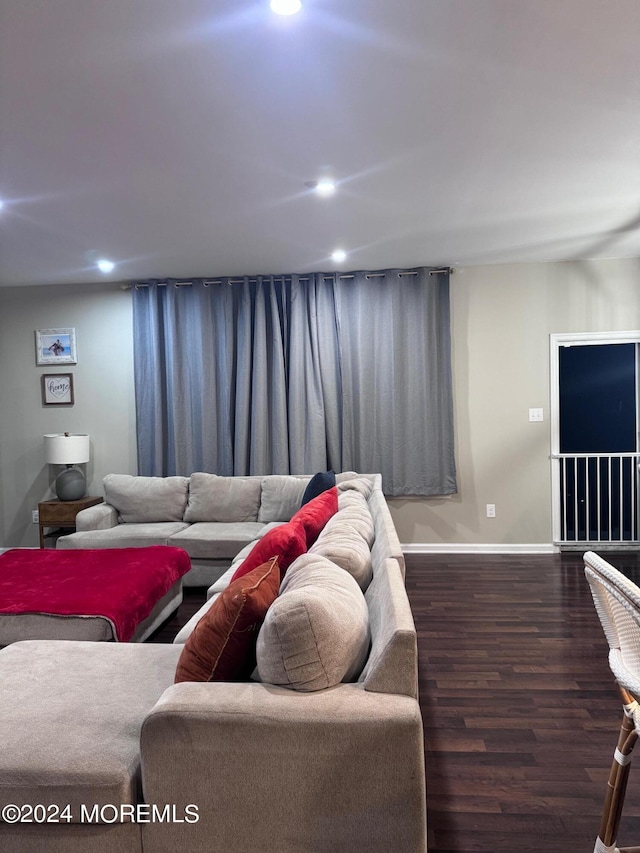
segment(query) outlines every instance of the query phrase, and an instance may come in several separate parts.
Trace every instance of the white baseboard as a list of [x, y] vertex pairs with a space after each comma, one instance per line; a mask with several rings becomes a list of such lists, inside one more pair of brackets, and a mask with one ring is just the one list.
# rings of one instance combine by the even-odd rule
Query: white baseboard
[[404, 554], [538, 554], [545, 555], [559, 553], [561, 549], [552, 543], [516, 544], [464, 543], [401, 543]]

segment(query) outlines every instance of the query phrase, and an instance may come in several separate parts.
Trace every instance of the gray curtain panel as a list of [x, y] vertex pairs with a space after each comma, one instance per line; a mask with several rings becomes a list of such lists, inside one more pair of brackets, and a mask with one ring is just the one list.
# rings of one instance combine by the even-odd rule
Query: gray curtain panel
[[453, 432], [448, 274], [423, 268], [343, 275], [318, 274], [193, 281], [188, 283], [148, 281], [133, 286], [135, 374], [139, 473], [150, 476], [187, 475], [199, 470], [228, 475], [303, 473], [329, 469], [381, 472], [387, 495], [442, 495], [456, 492]]

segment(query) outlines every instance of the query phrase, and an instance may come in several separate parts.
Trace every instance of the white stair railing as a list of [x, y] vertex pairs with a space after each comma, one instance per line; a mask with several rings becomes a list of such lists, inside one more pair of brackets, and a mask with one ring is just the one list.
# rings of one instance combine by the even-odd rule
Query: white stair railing
[[639, 479], [640, 453], [623, 453], [619, 454], [552, 454], [554, 488], [559, 496], [554, 513], [554, 539], [559, 545], [579, 542], [590, 543], [617, 543], [628, 545], [639, 543]]

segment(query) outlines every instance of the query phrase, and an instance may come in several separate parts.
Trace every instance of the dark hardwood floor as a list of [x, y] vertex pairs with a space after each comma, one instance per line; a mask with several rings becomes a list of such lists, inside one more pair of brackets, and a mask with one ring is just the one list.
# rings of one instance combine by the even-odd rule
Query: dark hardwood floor
[[[579, 553], [550, 556], [413, 556], [407, 558], [407, 585], [419, 636], [420, 699], [424, 719], [429, 853], [528, 851], [592, 851], [598, 829], [607, 778], [621, 716], [621, 706], [607, 662], [608, 648], [590, 596]], [[640, 839], [640, 807], [632, 771], [620, 838], [625, 845]], [[602, 555], [631, 576], [640, 569], [640, 555]]]
[[183, 587], [183, 600], [181, 605], [171, 618], [163, 623], [146, 642], [167, 643], [172, 643], [177, 634], [180, 630], [206, 601], [207, 587]]
[[[621, 716], [621, 707], [607, 662], [608, 648], [584, 577], [580, 553], [549, 556], [407, 555], [407, 587], [418, 633], [420, 700], [424, 720], [429, 852], [438, 853], [477, 853], [593, 851], [607, 780]], [[632, 769], [619, 840], [624, 846], [640, 842], [640, 781]], [[205, 599], [205, 590], [187, 590], [179, 613], [156, 633], [151, 641], [169, 642]], [[638, 583], [640, 579], [640, 552], [601, 554]]]

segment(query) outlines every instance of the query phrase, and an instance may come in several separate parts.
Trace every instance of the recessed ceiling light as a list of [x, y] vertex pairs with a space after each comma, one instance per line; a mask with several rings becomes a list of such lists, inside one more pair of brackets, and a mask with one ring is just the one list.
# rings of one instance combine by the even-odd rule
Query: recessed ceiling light
[[315, 191], [318, 195], [325, 196], [331, 195], [336, 190], [336, 186], [335, 182], [329, 179], [320, 179], [322, 180], [310, 181], [305, 182], [305, 186]]
[[103, 258], [98, 260], [96, 264], [98, 268], [101, 272], [106, 274], [111, 272], [115, 266], [114, 262]]
[[0, 201], [0, 210], [2, 210], [4, 206], [4, 200], [3, 202], [1, 198]]
[[341, 263], [345, 260], [347, 256], [345, 251], [341, 249], [337, 249], [331, 254], [331, 259], [336, 263]]
[[315, 189], [318, 194], [322, 196], [326, 196], [330, 195], [335, 192], [336, 186], [334, 182], [328, 179], [326, 180], [321, 180], [317, 182]]
[[271, 10], [276, 14], [286, 16], [295, 14], [301, 10], [302, 6], [301, 0], [271, 0], [270, 5]]

